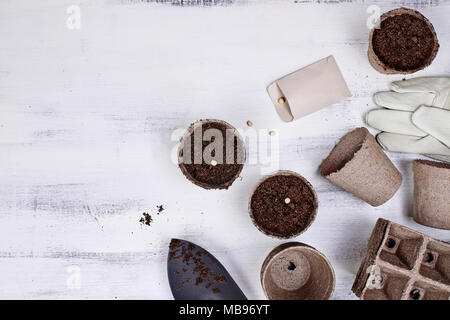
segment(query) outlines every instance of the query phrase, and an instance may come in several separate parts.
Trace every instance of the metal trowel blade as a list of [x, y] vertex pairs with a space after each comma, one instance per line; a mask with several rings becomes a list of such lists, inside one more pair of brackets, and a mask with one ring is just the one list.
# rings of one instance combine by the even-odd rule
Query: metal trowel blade
[[211, 254], [199, 246], [184, 240], [172, 239], [169, 248], [169, 252], [167, 266], [169, 283], [175, 300], [247, 300], [244, 294], [221, 263]]

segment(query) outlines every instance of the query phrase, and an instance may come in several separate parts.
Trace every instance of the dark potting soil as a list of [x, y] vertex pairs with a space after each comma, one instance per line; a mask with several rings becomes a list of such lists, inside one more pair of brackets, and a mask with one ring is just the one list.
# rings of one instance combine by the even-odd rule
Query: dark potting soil
[[374, 31], [372, 42], [374, 52], [382, 62], [393, 69], [405, 71], [417, 69], [427, 64], [435, 46], [433, 33], [430, 29], [426, 22], [409, 14], [402, 14], [387, 18], [381, 22], [381, 28]]
[[[154, 220], [151, 214], [147, 212], [143, 212], [141, 217], [139, 221], [142, 225], [151, 226], [151, 225], [154, 221]], [[159, 215], [165, 210], [164, 205], [158, 205], [156, 206], [157, 210], [156, 215]]]
[[[275, 235], [287, 237], [297, 234], [305, 229], [309, 224], [313, 218], [313, 213], [315, 209], [314, 194], [306, 183], [299, 178], [295, 176], [277, 175], [269, 178], [259, 185], [252, 196], [251, 201], [251, 209], [254, 220], [263, 230]], [[288, 203], [284, 202], [287, 197], [291, 201]]]
[[[193, 180], [200, 182], [207, 185], [212, 188], [216, 188], [221, 186], [234, 180], [242, 169], [243, 164], [239, 162], [238, 151], [238, 141], [237, 137], [234, 137], [234, 162], [230, 164], [226, 163], [226, 156], [227, 152], [226, 143], [226, 133], [227, 127], [221, 123], [217, 122], [209, 122], [202, 125], [202, 136], [209, 129], [217, 129], [221, 131], [224, 143], [223, 148], [223, 158], [222, 162], [215, 165], [215, 166], [202, 160], [202, 164], [194, 164], [194, 143], [193, 134], [189, 137], [191, 141], [191, 164], [183, 163], [179, 165], [184, 167]], [[210, 141], [202, 141], [202, 153], [207, 146], [215, 140], [213, 136]], [[214, 149], [210, 156], [215, 157]]]
[[153, 220], [152, 216], [148, 213], [144, 212], [142, 215], [141, 219], [139, 221], [140, 223], [145, 225], [150, 226], [153, 221]]

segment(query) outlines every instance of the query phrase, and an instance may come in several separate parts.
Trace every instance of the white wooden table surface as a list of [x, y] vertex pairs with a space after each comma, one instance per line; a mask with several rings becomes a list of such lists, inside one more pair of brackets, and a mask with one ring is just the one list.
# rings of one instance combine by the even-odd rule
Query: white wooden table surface
[[[297, 171], [311, 181], [319, 196], [319, 212], [316, 220], [307, 232], [295, 239], [314, 246], [330, 259], [338, 276], [334, 299], [356, 299], [350, 289], [376, 219], [383, 217], [446, 241], [450, 241], [450, 232], [423, 227], [412, 221], [412, 183], [411, 160], [418, 156], [389, 153], [390, 157], [403, 175], [403, 184], [394, 197], [384, 205], [374, 208], [333, 185], [318, 174], [318, 166], [341, 136], [355, 127], [364, 125], [363, 113], [375, 107], [370, 97], [374, 92], [387, 89], [388, 82], [404, 77], [380, 75], [369, 66], [366, 55], [368, 34], [366, 8], [373, 3], [383, 11], [404, 5], [421, 11], [435, 26], [441, 46], [434, 64], [416, 75], [449, 75], [450, 30], [449, 25], [450, 1], [350, 1], [220, 1], [219, 5], [190, 4], [186, 6], [172, 5], [170, 1], [80, 0], [0, 0], [0, 298], [53, 299], [172, 299], [166, 273], [167, 246], [172, 236], [190, 240], [210, 250], [227, 268], [250, 299], [264, 299], [259, 280], [260, 266], [269, 251], [284, 241], [269, 238], [254, 228], [246, 211], [249, 193], [261, 176], [261, 166], [247, 165], [239, 178], [228, 191], [205, 191], [188, 182], [169, 158], [175, 142], [171, 140], [172, 132], [202, 118], [221, 118], [239, 128], [245, 128], [247, 120], [252, 120], [256, 129], [278, 129], [281, 145], [280, 168]], [[265, 90], [270, 81], [330, 54], [334, 54], [354, 97], [288, 125], [279, 120]], [[67, 9], [71, 4], [80, 7], [80, 29], [67, 29]], [[144, 211], [154, 212], [160, 203], [166, 208], [149, 227], [140, 225], [139, 220]]]

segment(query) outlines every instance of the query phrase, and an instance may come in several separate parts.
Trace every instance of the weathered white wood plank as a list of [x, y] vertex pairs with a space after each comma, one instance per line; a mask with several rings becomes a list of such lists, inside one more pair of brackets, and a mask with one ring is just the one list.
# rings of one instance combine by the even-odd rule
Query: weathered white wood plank
[[[337, 273], [336, 299], [353, 299], [350, 288], [376, 218], [383, 217], [404, 224], [440, 239], [450, 241], [449, 232], [420, 226], [412, 221], [412, 155], [388, 154], [404, 176], [403, 185], [394, 198], [381, 207], [373, 208], [329, 183], [318, 175], [317, 167], [339, 138], [354, 127], [363, 125], [363, 114], [375, 107], [371, 99], [373, 92], [386, 89], [389, 82], [403, 77], [381, 75], [372, 70], [366, 59], [368, 31], [366, 27], [367, 5], [376, 4], [385, 10], [403, 5], [419, 9], [433, 22], [441, 43], [440, 51], [433, 65], [416, 75], [449, 75], [450, 32], [448, 23], [450, 1], [262, 1], [217, 1], [211, 5], [199, 2], [181, 6], [169, 1], [50, 1], [5, 0], [0, 3], [0, 170], [0, 298], [64, 298], [154, 299], [171, 298], [165, 271], [167, 245], [171, 237], [185, 238], [206, 247], [225, 264], [249, 298], [264, 298], [259, 282], [259, 269], [267, 253], [281, 242], [264, 236], [253, 227], [246, 211], [249, 194], [261, 175], [260, 166], [246, 165], [240, 179], [227, 191], [206, 191], [189, 184], [169, 158], [175, 142], [171, 140], [172, 132], [200, 118], [219, 118], [245, 129], [246, 120], [252, 120], [256, 129], [278, 129], [281, 149], [280, 168], [297, 171], [311, 181], [319, 194], [319, 214], [311, 228], [297, 239], [316, 247], [329, 257]], [[330, 54], [335, 56], [353, 94], [353, 98], [290, 124], [283, 123], [278, 119], [264, 89], [272, 80]], [[81, 30], [66, 29], [67, 7], [77, 3], [81, 9]], [[143, 211], [153, 211], [161, 204], [167, 209], [155, 218], [152, 227], [141, 226], [138, 221]], [[71, 288], [67, 284], [73, 265], [81, 271], [81, 288]]]

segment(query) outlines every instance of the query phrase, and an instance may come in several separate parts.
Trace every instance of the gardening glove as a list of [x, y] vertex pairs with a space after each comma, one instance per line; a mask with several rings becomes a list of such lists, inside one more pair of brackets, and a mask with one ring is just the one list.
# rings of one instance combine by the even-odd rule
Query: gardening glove
[[394, 82], [390, 85], [393, 91], [376, 93], [373, 98], [376, 104], [388, 109], [378, 109], [370, 111], [366, 116], [367, 124], [381, 131], [376, 137], [379, 144], [386, 150], [398, 152], [419, 153], [435, 159], [450, 162], [450, 77], [441, 77], [427, 78], [423, 77]]

